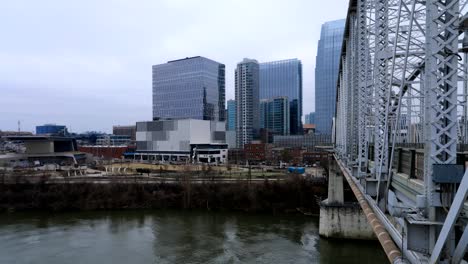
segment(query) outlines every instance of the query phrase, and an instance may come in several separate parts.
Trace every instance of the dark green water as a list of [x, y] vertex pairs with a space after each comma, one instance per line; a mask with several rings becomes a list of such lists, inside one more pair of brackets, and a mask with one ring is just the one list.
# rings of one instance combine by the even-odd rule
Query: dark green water
[[147, 263], [324, 263], [388, 263], [378, 242], [342, 241], [330, 241], [318, 237], [318, 218], [297, 216], [253, 215], [249, 214], [170, 211], [120, 211], [118, 212], [84, 212], [60, 214], [28, 213], [0, 214], [0, 264], [20, 263], [40, 263], [55, 264], [78, 263], [117, 264], [130, 263], [134, 264]]

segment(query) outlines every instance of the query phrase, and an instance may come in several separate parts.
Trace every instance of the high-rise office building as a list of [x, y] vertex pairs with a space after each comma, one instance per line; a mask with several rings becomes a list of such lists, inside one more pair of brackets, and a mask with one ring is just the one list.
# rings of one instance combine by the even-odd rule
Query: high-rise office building
[[316, 120], [315, 122], [315, 112], [310, 112], [310, 113], [305, 115], [305, 124], [315, 124]]
[[236, 143], [238, 148], [243, 148], [245, 144], [249, 144], [253, 139], [258, 137], [259, 133], [259, 65], [256, 60], [248, 59], [244, 59], [242, 62], [238, 63], [235, 72], [235, 90], [236, 112]]
[[289, 135], [290, 131], [290, 110], [289, 101], [288, 97], [277, 97], [270, 99], [260, 99], [260, 128], [265, 130], [273, 135]]
[[336, 99], [336, 91], [338, 78], [339, 64], [345, 24], [345, 19], [341, 20], [337, 20], [324, 23], [321, 28], [321, 35], [318, 43], [318, 47], [316, 59], [315, 76], [315, 110], [316, 132], [323, 134], [331, 134], [332, 126], [332, 119], [335, 115]]
[[229, 131], [235, 131], [236, 127], [236, 101], [234, 100], [228, 100], [227, 103], [227, 111], [226, 130]]
[[162, 64], [152, 66], [153, 106], [153, 120], [190, 118], [194, 119], [224, 121], [225, 119], [225, 65], [203, 57], [199, 56], [166, 62]]
[[289, 60], [284, 60], [262, 63], [260, 65], [260, 99], [271, 99], [279, 96], [283, 97], [286, 96], [289, 100], [290, 112], [289, 110], [290, 118], [290, 134], [302, 134], [302, 65], [300, 60], [296, 59], [287, 59]]

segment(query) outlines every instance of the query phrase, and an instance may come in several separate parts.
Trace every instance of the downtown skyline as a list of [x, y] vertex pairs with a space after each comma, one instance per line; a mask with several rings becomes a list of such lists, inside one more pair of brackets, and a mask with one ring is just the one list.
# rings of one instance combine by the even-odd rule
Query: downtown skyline
[[[7, 3], [3, 8], [6, 14], [0, 20], [8, 41], [0, 44], [0, 88], [3, 92], [0, 98], [0, 130], [17, 130], [17, 121], [21, 121], [21, 131], [33, 131], [35, 126], [47, 123], [66, 124], [72, 133], [93, 130], [110, 132], [113, 125], [124, 125], [151, 119], [152, 102], [148, 94], [151, 90], [151, 65], [185, 57], [202, 56], [210, 58], [226, 65], [226, 100], [234, 99], [234, 67], [243, 57], [253, 57], [260, 61], [271, 61], [292, 58], [299, 58], [303, 64], [304, 113], [314, 111], [314, 72], [317, 41], [320, 35], [320, 27], [323, 22], [344, 17], [346, 13], [346, 1], [331, 1], [319, 7], [307, 1], [277, 2], [243, 2], [220, 5], [215, 2], [205, 2], [200, 6], [190, 1], [178, 1], [144, 2], [137, 6], [122, 2], [114, 4], [111, 12], [101, 12], [106, 5], [85, 1], [76, 6], [54, 2], [56, 7], [51, 10], [46, 10], [37, 4], [29, 2], [30, 8], [24, 8], [23, 2]], [[233, 26], [237, 24], [236, 16], [241, 12], [246, 20], [254, 21], [249, 29], [238, 29]], [[164, 29], [165, 21], [173, 14], [186, 15], [188, 20], [174, 21]], [[211, 20], [219, 17], [223, 23], [214, 26]], [[189, 11], [199, 7], [204, 11], [196, 15]], [[332, 7], [336, 12], [325, 12]], [[249, 4], [252, 10], [245, 10]], [[226, 33], [219, 34], [220, 29]]]

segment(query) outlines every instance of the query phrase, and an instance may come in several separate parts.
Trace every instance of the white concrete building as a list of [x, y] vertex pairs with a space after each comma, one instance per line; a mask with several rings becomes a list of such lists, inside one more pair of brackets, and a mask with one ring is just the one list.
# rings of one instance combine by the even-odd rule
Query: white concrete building
[[227, 149], [225, 127], [225, 123], [217, 121], [189, 119], [179, 119], [177, 120], [161, 120], [145, 122], [137, 122], [136, 139], [136, 144], [137, 150], [135, 154], [136, 159], [167, 161], [189, 161], [198, 162], [224, 163], [227, 159]]

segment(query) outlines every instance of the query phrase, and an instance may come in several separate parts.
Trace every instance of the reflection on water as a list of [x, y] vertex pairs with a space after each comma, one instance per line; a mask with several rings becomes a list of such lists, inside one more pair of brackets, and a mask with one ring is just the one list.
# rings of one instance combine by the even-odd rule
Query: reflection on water
[[120, 211], [118, 212], [85, 212], [49, 215], [42, 213], [20, 213], [0, 215], [0, 263], [47, 263], [51, 264], [78, 263], [213, 263], [386, 263], [386, 258], [377, 242], [346, 241], [326, 240], [318, 237], [318, 218], [294, 216], [251, 215], [236, 213], [221, 213], [170, 211]]

